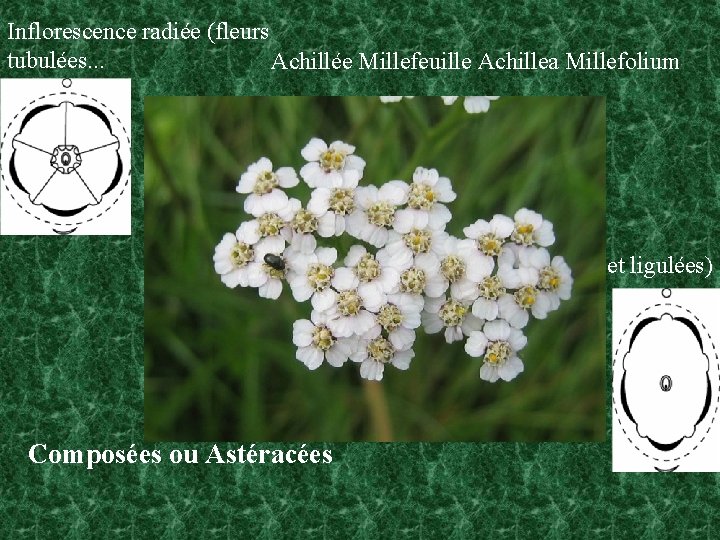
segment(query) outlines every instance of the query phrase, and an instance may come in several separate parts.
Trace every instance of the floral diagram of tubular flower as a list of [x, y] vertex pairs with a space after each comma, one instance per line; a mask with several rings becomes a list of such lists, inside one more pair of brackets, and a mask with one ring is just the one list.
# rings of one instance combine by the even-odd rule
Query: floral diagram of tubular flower
[[130, 234], [131, 167], [130, 150], [130, 80], [124, 79], [1, 79], [3, 99], [0, 103], [0, 118], [3, 128], [0, 144], [0, 168], [2, 188], [0, 195], [0, 234], [99, 234]]
[[9, 166], [9, 174], [14, 184], [25, 193], [32, 204], [41, 206], [49, 212], [58, 216], [73, 216], [82, 212], [85, 208], [99, 204], [105, 196], [117, 186], [123, 174], [123, 162], [119, 153], [120, 141], [113, 133], [109, 118], [99, 107], [65, 101], [57, 105], [41, 104], [31, 109], [22, 120], [19, 131], [12, 141], [13, 150]]

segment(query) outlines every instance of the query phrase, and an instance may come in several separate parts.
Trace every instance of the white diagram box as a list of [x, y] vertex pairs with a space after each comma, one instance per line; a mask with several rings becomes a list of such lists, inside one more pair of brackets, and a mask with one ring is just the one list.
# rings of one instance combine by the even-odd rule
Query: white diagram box
[[131, 235], [131, 79], [1, 79], [0, 87], [0, 235]]
[[613, 426], [612, 431], [613, 472], [720, 472], [720, 419], [718, 413], [720, 402], [720, 363], [718, 356], [720, 329], [720, 289], [613, 289], [613, 351], [612, 362], [613, 382], [612, 405]]

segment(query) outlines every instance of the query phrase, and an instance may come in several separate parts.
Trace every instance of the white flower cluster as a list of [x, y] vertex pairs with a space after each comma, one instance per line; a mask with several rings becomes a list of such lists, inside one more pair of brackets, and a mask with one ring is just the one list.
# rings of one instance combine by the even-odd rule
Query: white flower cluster
[[[422, 325], [427, 333], [443, 332], [448, 343], [467, 339], [465, 349], [471, 356], [484, 358], [480, 376], [487, 381], [512, 380], [524, 367], [517, 354], [527, 343], [522, 331], [531, 315], [541, 319], [571, 295], [572, 275], [562, 256], [551, 258], [546, 248], [555, 242], [552, 224], [531, 210], [521, 209], [511, 218], [498, 214], [489, 221], [479, 220], [464, 230], [465, 238], [457, 238], [444, 231], [452, 216], [446, 204], [457, 198], [449, 180], [434, 169], [417, 168], [410, 183], [394, 179], [379, 187], [372, 185], [358, 187], [366, 164], [351, 145], [337, 140], [329, 145], [314, 137], [300, 152], [306, 161], [299, 174], [313, 190], [306, 207], [282, 190], [299, 184], [297, 173], [290, 167], [275, 169], [268, 158], [259, 159], [241, 177], [236, 191], [247, 195], [243, 207], [254, 219], [241, 223], [235, 234], [226, 233], [214, 252], [215, 269], [227, 287], [257, 287], [261, 297], [277, 299], [286, 281], [298, 302], [311, 301], [311, 318], [296, 321], [292, 331], [298, 359], [313, 370], [325, 362], [337, 368], [349, 360], [360, 363], [361, 377], [381, 381], [386, 364], [404, 370], [410, 366], [417, 329]], [[317, 240], [347, 234], [365, 243], [354, 244], [340, 262], [335, 248], [319, 246]]]
[[[483, 113], [488, 111], [490, 107], [491, 101], [497, 100], [500, 96], [465, 96], [463, 102], [465, 110], [469, 113]], [[401, 101], [404, 97], [410, 99], [415, 96], [380, 96], [380, 100], [384, 103], [392, 103]], [[461, 96], [440, 96], [446, 105], [452, 105]]]

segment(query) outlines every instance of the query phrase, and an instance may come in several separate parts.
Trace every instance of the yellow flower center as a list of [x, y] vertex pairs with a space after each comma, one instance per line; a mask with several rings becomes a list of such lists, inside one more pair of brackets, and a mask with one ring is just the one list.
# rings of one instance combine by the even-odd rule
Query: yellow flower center
[[242, 242], [238, 242], [232, 249], [230, 253], [230, 258], [233, 265], [237, 268], [241, 268], [247, 265], [254, 257], [254, 252], [253, 247]]
[[416, 254], [426, 253], [429, 251], [432, 237], [430, 232], [423, 229], [413, 228], [411, 231], [403, 235], [404, 242], [408, 248], [412, 250]]
[[344, 316], [350, 316], [357, 315], [362, 307], [362, 299], [356, 290], [349, 290], [347, 291], [343, 291], [339, 293], [337, 303], [340, 313]]
[[369, 342], [367, 349], [368, 355], [374, 360], [382, 363], [386, 363], [390, 362], [395, 352], [395, 350], [391, 343], [384, 337], [378, 337]]
[[478, 285], [480, 297], [490, 300], [496, 300], [500, 296], [506, 292], [506, 289], [503, 287], [499, 277], [495, 275], [484, 278], [482, 282]]
[[381, 272], [381, 265], [376, 261], [372, 255], [366, 253], [361, 258], [357, 265], [355, 266], [354, 271], [361, 282], [369, 282], [377, 278]]
[[295, 215], [291, 223], [292, 229], [299, 234], [306, 234], [313, 233], [317, 230], [318, 224], [317, 218], [306, 209], [300, 209]]
[[325, 289], [329, 286], [333, 276], [334, 276], [334, 269], [327, 265], [319, 263], [314, 263], [309, 265], [306, 274], [308, 281], [315, 291], [321, 291]]
[[464, 261], [456, 255], [451, 255], [444, 258], [441, 262], [441, 272], [446, 279], [451, 282], [455, 282], [464, 276], [466, 271], [466, 266]]
[[317, 348], [323, 351], [329, 350], [335, 342], [335, 339], [329, 329], [323, 325], [315, 327], [313, 331], [312, 340], [313, 345]]
[[386, 331], [390, 332], [395, 330], [400, 327], [404, 319], [404, 318], [400, 310], [397, 306], [390, 304], [384, 304], [381, 308], [376, 317], [377, 323], [381, 325]]
[[334, 188], [331, 193], [329, 201], [329, 207], [335, 214], [342, 215], [350, 214], [354, 210], [355, 206], [353, 194], [353, 190], [346, 188]]
[[538, 287], [540, 290], [556, 291], [560, 284], [560, 277], [558, 272], [552, 266], [547, 266], [541, 270], [540, 275]]
[[260, 235], [264, 237], [269, 236], [274, 236], [279, 234], [284, 224], [283, 220], [275, 213], [266, 213], [258, 218], [259, 230]]
[[266, 274], [272, 278], [279, 279], [285, 279], [287, 268], [279, 269], [270, 265], [263, 261], [262, 267]]
[[438, 313], [440, 318], [446, 327], [451, 327], [460, 325], [468, 311], [468, 308], [453, 299], [451, 299], [444, 304], [443, 304]]
[[422, 294], [426, 284], [426, 277], [423, 270], [414, 267], [404, 271], [401, 275], [401, 288], [402, 292], [406, 292], [414, 294]]
[[264, 171], [258, 175], [254, 186], [253, 187], [253, 192], [258, 195], [261, 195], [269, 193], [275, 188], [279, 185], [277, 175], [271, 171]]
[[497, 238], [497, 236], [489, 232], [488, 234], [481, 236], [477, 239], [477, 243], [478, 249], [486, 255], [491, 256], [497, 256], [501, 254], [503, 244], [501, 240]]
[[436, 195], [432, 188], [425, 184], [412, 183], [408, 200], [408, 205], [410, 208], [422, 210], [428, 210], [432, 207], [436, 200]]
[[529, 224], [525, 224], [515, 223], [515, 229], [511, 236], [512, 240], [520, 244], [526, 245], [528, 246], [533, 244], [533, 235], [534, 229], [533, 225]]
[[517, 304], [522, 308], [527, 309], [533, 306], [536, 300], [537, 294], [537, 289], [532, 286], [524, 286], [515, 292], [514, 295]]
[[509, 344], [504, 341], [496, 341], [488, 344], [484, 358], [485, 362], [495, 365], [503, 365], [510, 355], [511, 349]]
[[344, 169], [346, 153], [330, 148], [321, 154], [319, 163], [321, 168], [326, 172], [339, 171]]
[[392, 226], [394, 218], [396, 207], [386, 201], [379, 201], [370, 206], [367, 210], [367, 216], [370, 223], [379, 227], [383, 227], [388, 228]]

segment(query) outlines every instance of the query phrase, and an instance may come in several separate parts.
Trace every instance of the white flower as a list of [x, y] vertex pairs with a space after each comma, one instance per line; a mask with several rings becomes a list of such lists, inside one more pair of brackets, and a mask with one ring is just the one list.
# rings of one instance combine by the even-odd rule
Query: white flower
[[451, 286], [452, 296], [458, 300], [474, 300], [477, 296], [478, 284], [492, 274], [495, 265], [494, 258], [481, 253], [477, 250], [475, 241], [468, 239], [460, 239], [444, 233], [438, 241], [436, 251], [440, 261], [440, 272], [444, 280], [445, 289]]
[[446, 177], [440, 177], [437, 170], [418, 167], [414, 173], [407, 202], [408, 207], [396, 212], [394, 226], [395, 230], [401, 233], [406, 233], [415, 228], [424, 228], [428, 227], [435, 230], [443, 230], [452, 216], [448, 208], [443, 203], [455, 201], [456, 195], [452, 189], [450, 180]]
[[312, 370], [317, 369], [325, 359], [332, 367], [339, 367], [343, 365], [353, 352], [354, 340], [346, 338], [335, 337], [327, 326], [327, 320], [324, 313], [313, 311], [310, 320], [305, 319], [296, 321], [293, 325], [293, 342], [298, 348], [295, 357]]
[[287, 265], [289, 269], [287, 279], [295, 299], [300, 302], [310, 299], [315, 310], [323, 311], [329, 309], [335, 300], [335, 293], [330, 287], [334, 272], [333, 265], [337, 258], [337, 252], [335, 248], [321, 247], [310, 253], [298, 252], [289, 248], [286, 252]]
[[264, 157], [249, 166], [247, 171], [242, 174], [236, 189], [237, 192], [243, 194], [251, 194], [245, 199], [244, 208], [247, 213], [253, 214], [254, 209], [261, 206], [260, 200], [278, 188], [290, 188], [296, 186], [299, 181], [296, 173], [294, 169], [290, 167], [282, 167], [273, 172], [273, 166], [271, 161]]
[[289, 199], [283, 191], [275, 190], [270, 193], [257, 200], [258, 204], [252, 208], [252, 212], [249, 212], [256, 218], [248, 222], [252, 224], [248, 232], [249, 237], [256, 242], [261, 238], [280, 236], [287, 237], [288, 222], [289, 223], [300, 204], [296, 199]]
[[464, 102], [464, 106], [465, 110], [469, 113], [476, 113], [487, 112], [490, 107], [491, 101], [497, 100], [500, 96], [466, 96]]
[[498, 299], [506, 295], [508, 285], [503, 280], [502, 275], [497, 274], [486, 277], [477, 284], [475, 290], [470, 294], [464, 294], [462, 297], [466, 299], [474, 299], [472, 306], [472, 313], [477, 317], [488, 321], [495, 320], [499, 315]]
[[477, 357], [484, 355], [484, 360], [480, 372], [480, 377], [490, 382], [495, 382], [500, 378], [509, 382], [525, 369], [517, 353], [527, 344], [527, 337], [520, 331], [510, 327], [506, 321], [498, 320], [485, 323], [482, 331], [472, 332], [465, 345], [465, 350], [470, 356]]
[[254, 248], [255, 256], [255, 264], [249, 265], [248, 276], [248, 286], [257, 287], [260, 297], [271, 299], [277, 299], [282, 291], [282, 280], [286, 277], [287, 263], [283, 254], [285, 246], [284, 238], [278, 236], [271, 236], [261, 240]]
[[[499, 96], [465, 96], [464, 105], [465, 110], [469, 113], [475, 113], [488, 112], [491, 102], [499, 98]], [[442, 96], [443, 101], [447, 105], [453, 104], [459, 96]]]
[[290, 203], [293, 213], [287, 227], [283, 228], [283, 234], [295, 250], [304, 253], [310, 253], [315, 249], [317, 242], [314, 234], [318, 231], [319, 223], [319, 217], [307, 209], [303, 209], [300, 203], [297, 199], [290, 199]]
[[415, 96], [379, 96], [381, 102], [386, 103], [393, 103], [401, 101], [403, 97], [407, 99], [411, 99]]
[[522, 328], [527, 325], [529, 318], [528, 309], [537, 319], [545, 319], [550, 308], [550, 300], [544, 296], [540, 296], [537, 287], [539, 276], [537, 268], [524, 265], [524, 261], [528, 258], [519, 256], [526, 248], [514, 245], [514, 249], [506, 249], [498, 259], [498, 275], [508, 288], [517, 289], [513, 292], [501, 295], [497, 300], [499, 316], [507, 321], [515, 328]]
[[[499, 98], [499, 96], [465, 96], [464, 103], [465, 110], [469, 113], [473, 113], [488, 112], [491, 102]], [[384, 103], [390, 103], [397, 102], [405, 98], [411, 98], [414, 96], [380, 96], [380, 100]], [[459, 96], [441, 96], [445, 105], [451, 105], [456, 101]]]
[[254, 264], [255, 256], [254, 245], [258, 239], [250, 232], [254, 225], [249, 222], [243, 222], [234, 235], [226, 232], [220, 243], [216, 246], [213, 258], [215, 271], [220, 275], [223, 283], [232, 289], [239, 285], [243, 287], [248, 286], [249, 266]]
[[503, 252], [503, 246], [507, 239], [513, 232], [515, 226], [513, 220], [506, 216], [497, 213], [489, 222], [481, 219], [477, 220], [474, 224], [464, 228], [464, 233], [466, 237], [475, 241], [478, 250], [484, 254], [491, 257], [497, 257]]
[[382, 263], [362, 246], [358, 245], [354, 245], [350, 249], [344, 261], [345, 266], [351, 268], [359, 280], [360, 284], [357, 288], [362, 292], [369, 288], [377, 289], [374, 294], [390, 294], [398, 291], [400, 284], [400, 269], [390, 264], [385, 259]]
[[419, 228], [413, 227], [408, 232], [401, 234], [395, 231], [390, 231], [387, 244], [381, 251], [390, 252], [397, 259], [407, 260], [410, 257], [417, 256], [423, 254], [438, 254], [441, 244], [444, 242], [447, 235], [444, 231], [438, 231], [428, 228]]
[[[512, 218], [498, 214], [489, 221], [480, 219], [463, 230], [467, 238], [458, 239], [444, 231], [452, 215], [446, 205], [457, 197], [448, 178], [440, 177], [437, 169], [416, 168], [411, 185], [396, 179], [379, 186], [357, 187], [366, 165], [353, 146], [337, 140], [330, 144], [313, 137], [301, 152], [308, 162], [299, 173], [313, 192], [305, 208], [282, 190], [297, 185], [299, 177], [290, 166], [275, 170], [268, 157], [251, 164], [238, 182], [237, 191], [247, 195], [244, 207], [254, 218], [241, 224], [235, 234], [226, 233], [214, 250], [214, 269], [228, 287], [247, 286], [258, 287], [260, 297], [278, 299], [287, 280], [296, 302], [311, 300], [312, 312], [309, 319], [296, 320], [292, 327], [297, 359], [313, 371], [326, 361], [337, 368], [349, 360], [359, 363], [362, 378], [382, 381], [386, 363], [403, 370], [410, 368], [417, 329], [422, 325], [429, 334], [442, 331], [448, 344], [468, 338], [464, 348], [472, 356], [484, 356], [480, 376], [487, 381], [511, 380], [524, 370], [517, 353], [528, 341], [521, 330], [532, 316], [542, 319], [571, 296], [572, 272], [562, 257], [552, 258], [544, 247], [554, 243], [553, 225], [536, 212], [522, 208]], [[344, 232], [377, 248], [376, 254], [361, 245], [352, 246], [338, 269], [336, 248], [318, 247], [317, 237], [341, 236]], [[486, 112], [495, 96], [465, 96], [464, 105], [468, 112]], [[399, 101], [403, 96], [381, 96], [383, 102]], [[448, 105], [456, 101], [459, 96], [442, 96]]]
[[373, 185], [356, 188], [356, 208], [346, 219], [347, 231], [350, 235], [367, 242], [376, 247], [383, 247], [388, 241], [389, 230], [394, 226], [396, 209], [407, 202], [410, 187], [406, 183], [399, 180], [391, 180], [379, 188]]
[[[401, 272], [400, 277], [400, 292], [415, 295], [426, 295], [430, 297], [438, 297], [443, 295], [446, 290], [444, 280], [440, 272], [440, 263], [436, 255], [432, 253], [424, 253], [413, 257], [411, 266]], [[380, 261], [381, 254], [377, 253]], [[384, 259], [386, 255], [384, 253], [382, 257]]]
[[548, 304], [547, 312], [558, 310], [561, 301], [570, 299], [573, 280], [571, 270], [562, 256], [556, 256], [550, 261], [550, 255], [545, 248], [529, 248], [519, 255], [523, 258], [530, 258], [534, 267], [538, 269], [539, 275], [536, 287], [538, 291], [538, 300], [541, 305]]
[[377, 251], [375, 258], [381, 265], [383, 267], [388, 267], [395, 268], [397, 271], [402, 272], [413, 266], [414, 256], [412, 251], [399, 244], [394, 244], [391, 246], [387, 246]]
[[401, 280], [400, 291], [412, 294], [426, 294], [432, 297], [442, 296], [447, 288], [447, 284], [443, 276], [440, 272], [440, 262], [436, 254], [440, 242], [444, 241], [446, 235], [430, 229], [421, 229], [413, 228], [408, 233], [401, 235], [392, 230], [387, 246], [377, 252], [377, 259], [381, 264], [393, 266], [401, 271]]
[[543, 219], [543, 216], [531, 210], [523, 208], [517, 211], [514, 216], [515, 227], [510, 239], [520, 245], [529, 246], [535, 244], [544, 247], [552, 245], [555, 241], [555, 237], [552, 223]]
[[354, 359], [362, 362], [360, 369], [361, 378], [378, 381], [382, 380], [386, 364], [391, 364], [401, 370], [407, 370], [415, 353], [411, 348], [403, 350], [396, 349], [388, 339], [381, 336], [367, 340], [363, 340], [364, 347], [360, 348]]
[[529, 272], [537, 277], [537, 269], [528, 263], [527, 257], [520, 257], [520, 253], [528, 249], [527, 247], [512, 243], [505, 245], [501, 253], [497, 258], [498, 271], [507, 275], [507, 283], [510, 288], [516, 288], [520, 286], [518, 276], [520, 272]]
[[425, 302], [424, 310], [422, 314], [423, 327], [427, 333], [432, 334], [439, 332], [444, 329], [444, 335], [448, 344], [461, 340], [472, 332], [481, 329], [484, 321], [474, 316], [470, 311], [469, 305], [450, 298], [443, 296], [436, 298], [428, 298]]
[[360, 281], [351, 268], [344, 267], [336, 269], [332, 282], [334, 290], [333, 301], [328, 310], [328, 326], [337, 337], [349, 337], [353, 335], [362, 335], [375, 325], [375, 318], [371, 311], [375, 312], [381, 307], [386, 297], [373, 287], [359, 289]]
[[349, 185], [356, 186], [364, 171], [365, 161], [358, 156], [353, 155], [355, 147], [340, 141], [334, 141], [329, 146], [321, 139], [313, 137], [303, 149], [301, 154], [309, 163], [303, 166], [300, 173], [305, 182], [312, 188], [340, 188]]
[[538, 248], [525, 246], [511, 243], [505, 246], [501, 254], [497, 257], [498, 268], [498, 272], [504, 274], [508, 288], [518, 288], [539, 278], [539, 271], [542, 266], [542, 258], [537, 256]]
[[387, 301], [380, 307], [375, 315], [375, 324], [363, 337], [367, 339], [373, 339], [385, 333], [387, 338], [396, 350], [404, 350], [410, 348], [415, 340], [415, 330], [421, 325], [421, 314], [424, 304], [423, 296], [404, 294], [395, 294], [387, 296]]
[[357, 181], [355, 183], [349, 182], [346, 187], [318, 188], [313, 191], [307, 208], [318, 220], [317, 233], [323, 237], [341, 236], [345, 231], [347, 218], [356, 208], [355, 195], [355, 189]]

